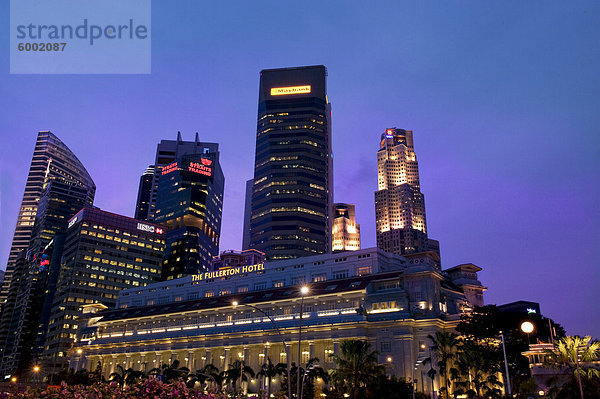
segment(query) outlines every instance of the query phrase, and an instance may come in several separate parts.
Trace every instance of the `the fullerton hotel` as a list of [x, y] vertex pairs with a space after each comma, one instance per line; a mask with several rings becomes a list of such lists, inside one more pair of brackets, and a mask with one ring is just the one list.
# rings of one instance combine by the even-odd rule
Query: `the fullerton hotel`
[[[375, 248], [234, 267], [228, 266], [215, 271], [121, 291], [115, 310], [103, 309], [98, 305], [86, 305], [87, 318], [81, 321], [77, 340], [71, 352], [71, 368], [94, 370], [100, 365], [106, 378], [118, 366], [146, 371], [176, 361], [194, 371], [210, 363], [224, 371], [236, 360], [240, 359], [257, 371], [268, 358], [273, 362], [298, 362], [298, 335], [301, 303], [303, 313], [302, 322], [301, 360], [304, 365], [309, 358], [318, 357], [323, 368], [334, 368], [330, 354], [336, 353], [340, 342], [345, 339], [367, 339], [379, 353], [379, 363], [387, 364], [391, 373], [410, 379], [420, 378], [422, 360], [429, 356], [430, 343], [427, 336], [441, 330], [453, 330], [463, 312], [483, 304], [483, 285], [477, 280], [478, 265], [464, 264], [442, 271], [436, 253], [415, 254], [404, 257], [387, 253]], [[301, 293], [300, 286], [308, 286], [307, 294]], [[283, 341], [288, 346], [287, 355]]]

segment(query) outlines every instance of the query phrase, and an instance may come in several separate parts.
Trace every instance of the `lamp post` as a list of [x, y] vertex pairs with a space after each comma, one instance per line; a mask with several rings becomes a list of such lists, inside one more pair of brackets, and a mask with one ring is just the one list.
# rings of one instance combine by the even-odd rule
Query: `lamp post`
[[[288, 398], [292, 399], [291, 398], [291, 388], [290, 357], [288, 345], [286, 344], [285, 339], [283, 335], [275, 322], [272, 317], [261, 309], [253, 305], [249, 304], [241, 304], [242, 306], [246, 306], [256, 310], [268, 318], [278, 334], [284, 347], [286, 355], [287, 371]], [[233, 307], [237, 307], [240, 303], [234, 300], [232, 303]]]
[[527, 334], [528, 340], [528, 345], [530, 345], [530, 333], [534, 331], [534, 325], [530, 321], [526, 321], [522, 323], [520, 327], [523, 332]]
[[301, 362], [301, 351], [302, 329], [303, 307], [304, 296], [309, 293], [309, 289], [306, 285], [301, 287], [300, 292], [301, 296], [300, 309], [300, 314], [298, 334], [298, 354], [297, 377], [297, 399], [301, 399], [301, 372], [300, 368]]
[[512, 397], [511, 386], [509, 374], [505, 344], [505, 342], [503, 332], [500, 332], [501, 339], [502, 343], [504, 359], [505, 366], [506, 380], [506, 385], [509, 397]]

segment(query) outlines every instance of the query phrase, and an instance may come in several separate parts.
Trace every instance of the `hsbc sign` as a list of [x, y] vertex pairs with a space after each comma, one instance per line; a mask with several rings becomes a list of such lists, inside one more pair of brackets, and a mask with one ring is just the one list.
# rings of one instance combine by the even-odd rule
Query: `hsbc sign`
[[165, 231], [161, 228], [146, 224], [142, 223], [138, 223], [137, 225], [137, 229], [142, 231], [159, 234], [163, 234], [164, 232]]

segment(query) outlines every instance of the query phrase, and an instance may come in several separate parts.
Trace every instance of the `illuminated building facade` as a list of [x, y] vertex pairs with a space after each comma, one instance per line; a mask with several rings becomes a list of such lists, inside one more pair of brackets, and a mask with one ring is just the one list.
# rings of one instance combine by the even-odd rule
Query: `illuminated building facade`
[[142, 175], [140, 178], [140, 182], [138, 190], [138, 194], [135, 213], [135, 218], [139, 220], [149, 220], [150, 204], [150, 200], [152, 196], [152, 191], [155, 169], [154, 165], [150, 165]]
[[424, 197], [420, 190], [418, 164], [414, 150], [412, 131], [402, 129], [392, 128], [387, 130], [381, 135], [380, 148], [377, 153], [378, 171], [378, 189], [375, 193], [375, 201], [377, 246], [385, 251], [400, 254], [406, 254], [431, 250], [439, 252], [439, 242], [427, 238], [427, 230]]
[[[154, 164], [149, 166], [141, 177], [136, 208], [136, 214], [138, 209], [148, 208], [147, 212], [140, 212], [140, 217], [147, 213], [147, 217], [141, 220], [153, 221], [155, 216], [157, 198], [158, 196], [159, 180], [162, 174], [162, 168], [167, 165], [172, 164], [176, 159], [186, 155], [200, 155], [204, 153], [218, 153], [218, 144], [210, 143], [200, 142], [198, 133], [195, 133], [195, 141], [184, 141], [179, 131], [176, 140], [162, 140], [157, 146]], [[152, 171], [153, 173], [151, 186], [149, 190], [142, 183], [145, 175]]]
[[256, 265], [264, 263], [265, 258], [262, 252], [252, 249], [239, 251], [228, 250], [230, 251], [224, 251], [218, 256], [213, 257], [211, 270], [218, 270], [222, 268]]
[[59, 176], [69, 180], [76, 181], [90, 188], [87, 203], [92, 205], [95, 192], [95, 186], [87, 171], [78, 159], [65, 144], [52, 133], [48, 131], [42, 131], [38, 134], [22, 201], [19, 211], [15, 230], [7, 264], [5, 276], [0, 294], [0, 303], [5, 303], [15, 262], [20, 252], [28, 248], [32, 235], [32, 231], [35, 221], [38, 203], [47, 179], [55, 176]]
[[[367, 339], [380, 352], [378, 362], [388, 364], [395, 375], [407, 378], [413, 377], [414, 364], [428, 357], [427, 336], [438, 331], [451, 330], [456, 326], [463, 311], [481, 303], [469, 303], [461, 289], [439, 269], [437, 260], [430, 258], [428, 253], [415, 254], [403, 257], [372, 248], [350, 252], [320, 255], [281, 261], [268, 262], [263, 265], [233, 267], [120, 292], [115, 310], [105, 310], [91, 315], [80, 325], [78, 342], [71, 352], [71, 368], [94, 370], [99, 364], [106, 377], [118, 366], [146, 371], [177, 360], [191, 370], [197, 370], [210, 363], [224, 371], [238, 358], [257, 371], [269, 358], [273, 363], [286, 362], [287, 356], [281, 341], [288, 343], [290, 360], [297, 363], [300, 285], [307, 284], [310, 288], [303, 301], [303, 337], [300, 362], [304, 364], [311, 358], [318, 357], [323, 368], [335, 368], [330, 354], [338, 353], [339, 343], [345, 339]], [[470, 283], [484, 289], [475, 275]], [[248, 388], [254, 393], [260, 388], [257, 383]], [[272, 322], [261, 311], [269, 313]], [[436, 390], [441, 387], [436, 379]]]
[[360, 226], [355, 219], [355, 204], [336, 203], [333, 207], [332, 247], [333, 252], [344, 251], [352, 251], [360, 249]]
[[141, 287], [160, 279], [160, 267], [164, 249], [165, 231], [161, 226], [93, 208], [84, 208], [69, 220], [55, 293], [50, 310], [49, 322], [43, 349], [43, 356], [46, 366], [54, 370], [64, 367], [67, 361], [66, 355], [73, 342], [77, 332], [77, 320], [82, 314], [82, 305], [101, 303], [109, 307], [115, 305], [119, 291], [132, 287]]
[[331, 221], [332, 189], [331, 110], [326, 93], [326, 68], [322, 66], [303, 67], [263, 70], [260, 75], [260, 81], [254, 180], [251, 196], [251, 206], [249, 246], [266, 254], [267, 259], [278, 260], [295, 258], [331, 252]]
[[154, 221], [166, 227], [167, 239], [162, 270], [162, 279], [167, 280], [210, 270], [212, 258], [218, 254], [224, 187], [224, 177], [219, 162], [218, 144], [212, 144], [211, 148], [201, 154], [187, 155], [177, 158], [171, 163], [162, 167], [159, 181]]
[[95, 185], [88, 173], [74, 154], [52, 132], [44, 131], [38, 134], [33, 156], [15, 231], [7, 268], [7, 276], [2, 289], [3, 309], [0, 321], [0, 375], [6, 376], [28, 367], [31, 359], [41, 313], [42, 304], [48, 291], [49, 279], [53, 277], [49, 269], [49, 253], [48, 248], [54, 237], [65, 232], [69, 218], [84, 206], [92, 204], [95, 192]]
[[9, 288], [5, 309], [0, 320], [0, 345], [2, 356], [0, 360], [0, 375], [7, 375], [30, 369], [33, 356], [35, 342], [37, 338], [44, 301], [53, 296], [59, 264], [54, 263], [54, 269], [51, 269], [50, 257], [54, 240], [61, 240], [67, 229], [67, 222], [78, 210], [87, 205], [90, 190], [94, 188], [86, 186], [80, 182], [67, 179], [59, 175], [47, 177], [37, 208], [37, 212], [32, 233], [32, 240], [25, 255], [24, 264], [14, 270], [12, 282], [19, 288], [15, 289]]

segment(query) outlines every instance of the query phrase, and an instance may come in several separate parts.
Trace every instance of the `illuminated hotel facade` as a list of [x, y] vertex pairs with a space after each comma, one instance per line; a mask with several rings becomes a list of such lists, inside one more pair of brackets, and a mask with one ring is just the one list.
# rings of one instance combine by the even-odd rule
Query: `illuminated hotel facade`
[[431, 250], [439, 252], [439, 243], [435, 240], [429, 239], [427, 235], [426, 215], [424, 197], [420, 190], [418, 164], [414, 150], [413, 139], [413, 131], [389, 127], [380, 137], [380, 148], [377, 153], [378, 175], [378, 189], [375, 193], [376, 226], [377, 246], [385, 251], [400, 255]]
[[251, 200], [250, 215], [246, 214], [245, 218], [249, 233], [244, 232], [245, 242], [243, 249], [253, 248], [263, 252], [269, 260], [280, 260], [331, 252], [331, 212], [333, 184], [331, 138], [331, 111], [326, 92], [326, 68], [321, 66], [261, 70], [260, 81], [254, 176], [247, 195]]
[[360, 226], [355, 219], [355, 204], [337, 203], [333, 205], [332, 247], [333, 252], [342, 251], [352, 251], [360, 249]]
[[[403, 257], [372, 248], [355, 251], [321, 255], [236, 267], [227, 267], [211, 272], [122, 291], [114, 309], [93, 313], [93, 304], [88, 309], [87, 320], [80, 325], [77, 343], [71, 351], [71, 368], [92, 370], [100, 366], [106, 377], [119, 366], [146, 371], [177, 360], [194, 372], [210, 363], [224, 371], [238, 358], [257, 371], [268, 358], [274, 363], [298, 362], [298, 327], [301, 299], [300, 286], [308, 284], [309, 292], [303, 298], [303, 337], [300, 362], [305, 365], [309, 358], [318, 357], [322, 366], [327, 369], [335, 367], [330, 355], [338, 352], [340, 342], [346, 339], [367, 339], [379, 353], [379, 362], [388, 365], [391, 373], [404, 378], [413, 378], [414, 366], [429, 356], [427, 336], [441, 330], [453, 330], [462, 313], [483, 304], [481, 294], [485, 289], [477, 279], [478, 267], [471, 264], [454, 266], [452, 276], [439, 268], [439, 258], [433, 252], [410, 255]], [[464, 285], [478, 288], [476, 295], [463, 292]], [[259, 387], [256, 383], [248, 388], [255, 392]]]

